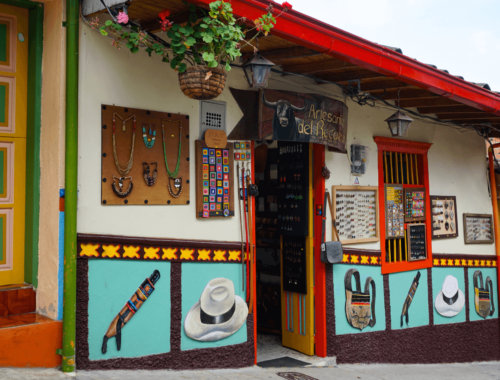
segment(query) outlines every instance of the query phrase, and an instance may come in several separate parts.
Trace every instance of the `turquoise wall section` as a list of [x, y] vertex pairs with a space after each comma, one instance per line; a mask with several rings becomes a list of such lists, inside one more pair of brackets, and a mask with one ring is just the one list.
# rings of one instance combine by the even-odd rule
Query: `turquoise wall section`
[[[476, 270], [480, 270], [482, 273], [483, 281], [483, 285], [486, 286], [486, 278], [489, 277], [491, 278], [493, 287], [493, 297], [495, 309], [493, 316], [489, 316], [485, 319], [498, 318], [498, 297], [497, 272], [496, 268], [468, 268], [469, 288], [469, 301], [470, 317], [470, 321], [474, 321], [483, 320], [483, 319], [476, 311], [474, 301], [474, 292], [473, 275]], [[478, 285], [480, 286], [480, 282]]]
[[[386, 330], [386, 322], [384, 300], [383, 276], [381, 273], [381, 268], [377, 266], [349, 265], [333, 265], [333, 279], [335, 307], [335, 326], [337, 335], [346, 334], [359, 333]], [[376, 291], [375, 306], [376, 322], [373, 327], [367, 326], [362, 330], [352, 327], [348, 322], [346, 316], [345, 305], [346, 301], [345, 284], [344, 280], [346, 272], [352, 268], [356, 269], [360, 272], [361, 286], [361, 291], [364, 291], [365, 282], [368, 277], [372, 277], [375, 282]], [[352, 286], [354, 291], [356, 284], [353, 276], [352, 281]], [[371, 302], [373, 302], [373, 296], [371, 286], [370, 287]]]
[[432, 269], [432, 270], [433, 310], [434, 324], [437, 325], [441, 324], [465, 322], [466, 320], [466, 308], [465, 303], [462, 310], [456, 316], [452, 317], [445, 317], [439, 314], [436, 310], [434, 305], [437, 296], [441, 290], [445, 277], [449, 275], [453, 276], [457, 279], [459, 288], [465, 296], [465, 276], [463, 267], [455, 268], [442, 268], [436, 267]]
[[394, 330], [406, 328], [406, 318], [403, 319], [403, 327], [401, 327], [401, 315], [404, 303], [415, 276], [419, 270], [421, 274], [419, 284], [409, 310], [409, 322], [408, 327], [415, 327], [429, 325], [428, 290], [427, 277], [427, 269], [418, 270], [398, 273], [389, 275], [391, 318], [391, 328]]
[[[135, 357], [170, 352], [170, 319], [171, 315], [170, 294], [170, 277], [171, 267], [170, 262], [140, 262], [124, 260], [89, 260], [89, 304], [88, 308], [89, 318], [88, 326], [89, 330], [89, 359], [97, 360], [121, 357]], [[161, 277], [155, 286], [155, 290], [137, 313], [122, 329], [122, 343], [121, 350], [117, 351], [115, 338], [108, 339], [106, 355], [101, 353], [103, 338], [111, 322], [145, 279], [151, 275], [155, 269], [159, 269]]]
[[235, 294], [245, 299], [246, 295], [242, 290], [242, 267], [241, 263], [235, 264], [219, 263], [221, 264], [207, 263], [182, 263], [182, 305], [181, 350], [187, 350], [199, 348], [218, 347], [243, 343], [247, 341], [247, 326], [246, 321], [243, 325], [236, 333], [224, 339], [213, 342], [203, 342], [191, 339], [184, 333], [184, 321], [187, 314], [193, 305], [198, 302], [202, 293], [209, 281], [215, 278], [222, 277], [229, 279], [234, 283], [235, 290]]

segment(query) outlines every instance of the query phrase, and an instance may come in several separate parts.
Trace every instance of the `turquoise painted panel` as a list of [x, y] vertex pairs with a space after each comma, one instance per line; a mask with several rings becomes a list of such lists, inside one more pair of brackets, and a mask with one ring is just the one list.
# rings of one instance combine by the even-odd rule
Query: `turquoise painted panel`
[[219, 347], [243, 343], [247, 341], [247, 326], [246, 321], [243, 325], [237, 332], [230, 336], [221, 340], [213, 342], [203, 342], [191, 339], [185, 334], [184, 327], [184, 321], [188, 312], [194, 304], [198, 302], [202, 293], [209, 281], [215, 278], [222, 277], [229, 279], [234, 283], [235, 294], [245, 299], [246, 295], [242, 290], [242, 275], [241, 264], [229, 264], [223, 263], [219, 264], [209, 263], [182, 263], [182, 309], [181, 332], [181, 350], [187, 350], [200, 348]]
[[8, 39], [7, 30], [7, 25], [5, 24], [0, 24], [0, 62], [5, 62], [7, 59], [7, 37]]
[[[426, 269], [389, 274], [390, 301], [391, 311], [391, 328], [394, 330], [410, 327], [429, 325], [428, 291], [427, 277], [427, 269]], [[408, 313], [409, 319], [408, 327], [406, 324], [406, 318], [403, 318], [403, 327], [401, 327], [401, 317], [403, 306], [413, 281], [413, 280], [420, 270], [421, 275], [418, 287], [415, 294]]]
[[[346, 334], [371, 332], [385, 330], [386, 324], [384, 298], [383, 276], [381, 273], [381, 268], [377, 266], [347, 265], [333, 265], [333, 283], [334, 289], [336, 332], [337, 335]], [[375, 283], [376, 292], [375, 303], [375, 310], [376, 322], [373, 327], [368, 326], [361, 330], [353, 327], [348, 323], [346, 315], [346, 304], [345, 277], [346, 272], [352, 268], [358, 270], [360, 274], [361, 286], [361, 291], [364, 291], [366, 279], [371, 276]], [[373, 295], [371, 285], [370, 286], [370, 301], [373, 302]], [[355, 289], [355, 281], [353, 276], [352, 281], [352, 288]]]
[[0, 85], [0, 123], [5, 123], [6, 121], [6, 111], [8, 106], [7, 101], [7, 86], [5, 85]]
[[453, 317], [446, 317], [439, 314], [436, 310], [435, 306], [435, 301], [438, 295], [442, 288], [443, 283], [446, 276], [451, 275], [457, 279], [459, 288], [465, 296], [465, 279], [464, 268], [436, 268], [438, 267], [432, 269], [433, 309], [434, 324], [437, 325], [441, 324], [466, 322], [466, 308], [465, 304], [461, 311], [457, 315]]
[[488, 316], [486, 319], [494, 318], [498, 318], [498, 299], [497, 272], [496, 268], [468, 268], [469, 290], [469, 299], [470, 321], [474, 321], [483, 320], [483, 318], [476, 312], [474, 300], [474, 292], [473, 275], [476, 270], [480, 270], [482, 273], [483, 281], [483, 285], [486, 286], [486, 278], [489, 277], [491, 278], [493, 287], [493, 298], [495, 309], [495, 311], [492, 316]]
[[[123, 357], [129, 358], [170, 352], [170, 344], [171, 306], [170, 299], [170, 262], [141, 262], [121, 260], [89, 260], [89, 304], [88, 308], [89, 320], [88, 324], [89, 332], [89, 359], [96, 360]], [[107, 354], [102, 354], [101, 349], [104, 336], [111, 322], [145, 279], [151, 275], [155, 269], [159, 270], [161, 276], [155, 286], [155, 290], [141, 308], [122, 329], [122, 341], [121, 350], [117, 351], [115, 337], [109, 339], [107, 345]]]

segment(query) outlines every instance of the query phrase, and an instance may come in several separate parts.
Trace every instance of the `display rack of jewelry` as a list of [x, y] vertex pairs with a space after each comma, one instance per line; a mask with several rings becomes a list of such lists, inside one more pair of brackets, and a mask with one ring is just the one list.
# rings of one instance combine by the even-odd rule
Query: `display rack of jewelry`
[[278, 141], [278, 216], [280, 228], [280, 234], [294, 236], [308, 236], [309, 197], [309, 148], [307, 143], [285, 142]]
[[408, 257], [408, 261], [416, 261], [423, 260], [427, 259], [426, 233], [425, 223], [416, 223], [414, 224], [407, 224]]
[[[379, 241], [378, 208], [378, 187], [358, 186], [332, 186], [334, 216], [341, 243], [344, 245]], [[333, 228], [332, 226], [332, 237], [333, 235]]]
[[282, 236], [282, 250], [283, 272], [283, 290], [288, 291], [305, 294], [307, 294], [307, 282], [306, 259], [306, 238], [301, 236]]
[[404, 188], [404, 219], [405, 223], [418, 221], [422, 221], [426, 220], [426, 203], [425, 194], [426, 196], [425, 188], [421, 187], [419, 188]]
[[404, 217], [403, 186], [399, 185], [385, 184], [385, 200], [386, 234], [386, 239], [404, 239]]
[[465, 244], [490, 244], [494, 243], [493, 224], [492, 215], [486, 214], [475, 214], [463, 213], [464, 233], [464, 238]]
[[456, 196], [430, 196], [432, 216], [432, 239], [442, 239], [458, 237], [458, 224], [456, 200]]
[[[185, 115], [106, 105], [102, 105], [101, 110], [102, 125], [101, 186], [101, 205], [186, 205], [190, 203], [189, 178], [189, 116]], [[171, 169], [176, 169], [176, 178], [182, 178], [182, 193], [175, 197], [169, 191], [169, 176], [165, 162], [163, 143], [154, 142], [158, 136], [158, 126], [162, 126], [162, 120], [167, 120], [171, 122], [164, 122], [165, 149], [167, 162]], [[177, 194], [180, 189], [176, 188], [172, 193]], [[172, 189], [175, 184], [170, 180]]]
[[222, 148], [208, 148], [205, 142], [201, 140], [195, 140], [196, 169], [196, 218], [202, 218], [223, 217], [234, 216], [234, 174], [233, 143], [227, 143], [226, 147]]

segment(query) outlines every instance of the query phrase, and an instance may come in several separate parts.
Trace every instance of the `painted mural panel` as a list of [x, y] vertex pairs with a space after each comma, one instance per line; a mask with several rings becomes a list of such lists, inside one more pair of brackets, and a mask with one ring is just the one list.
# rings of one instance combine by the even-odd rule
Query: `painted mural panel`
[[458, 268], [432, 268], [433, 311], [434, 325], [464, 322], [466, 322], [465, 293], [465, 280], [464, 269], [460, 267]]
[[[497, 273], [496, 268], [468, 268], [469, 288], [469, 299], [470, 321], [475, 321], [493, 318], [498, 318], [498, 298]], [[479, 271], [477, 278], [477, 292], [474, 282], [474, 274]], [[476, 309], [476, 303], [478, 304], [478, 308], [482, 311], [480, 315]], [[489, 306], [489, 313], [485, 310]], [[476, 292], [478, 296], [477, 303], [476, 300]], [[492, 282], [488, 281], [488, 277]], [[494, 312], [492, 306], [494, 306]]]
[[[246, 319], [242, 324], [240, 315], [243, 311], [239, 301], [245, 299], [245, 293], [242, 289], [242, 281], [241, 264], [188, 263], [182, 263], [182, 317], [181, 340], [181, 350], [187, 350], [200, 348], [219, 347], [247, 342], [247, 336]], [[199, 305], [214, 288], [214, 280], [218, 280], [216, 285], [221, 285], [232, 294], [232, 290], [228, 280], [234, 285], [235, 312], [228, 319], [230, 325], [227, 331], [221, 332], [216, 328], [216, 324], [212, 324], [212, 328], [206, 331], [199, 328], [203, 324], [198, 324], [193, 319], [193, 313], [199, 310]], [[188, 332], [190, 336], [186, 335], [186, 322]], [[218, 340], [210, 340], [216, 338]]]
[[[89, 350], [89, 359], [97, 360], [121, 357], [138, 357], [155, 354], [170, 352], [170, 323], [171, 311], [170, 288], [170, 262], [142, 262], [103, 260], [89, 260], [89, 304], [88, 308]], [[121, 317], [128, 322], [122, 327], [120, 348], [118, 351], [118, 341], [115, 335], [116, 331], [109, 332], [112, 323], [119, 313], [123, 315], [124, 304], [134, 317], [127, 320], [127, 316]], [[153, 274], [156, 269], [160, 272], [160, 278], [154, 285], [154, 292], [141, 285]], [[149, 297], [139, 295], [144, 301], [139, 310], [135, 297], [141, 286]], [[110, 335], [112, 339], [108, 339], [106, 353], [103, 355], [103, 336]]]
[[402, 272], [389, 275], [391, 315], [391, 328], [394, 330], [412, 327], [424, 326], [429, 324], [428, 287], [427, 279], [428, 275], [426, 269], [413, 271]]
[[385, 315], [383, 277], [379, 266], [345, 265], [333, 265], [333, 277], [335, 308], [335, 326], [337, 335], [386, 330]]

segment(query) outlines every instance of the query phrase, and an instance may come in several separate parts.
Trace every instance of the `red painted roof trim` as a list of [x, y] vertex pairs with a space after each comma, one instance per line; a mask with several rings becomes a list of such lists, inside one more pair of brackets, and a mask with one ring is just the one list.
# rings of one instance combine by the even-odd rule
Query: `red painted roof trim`
[[[430, 91], [439, 95], [479, 109], [500, 116], [500, 95], [465, 81], [382, 46], [349, 33], [296, 11], [292, 10], [281, 15], [271, 33], [301, 45], [357, 65]], [[264, 13], [269, 2], [261, 0], [231, 0], [234, 13], [252, 19], [256, 19]], [[194, 3], [207, 5], [214, 0], [189, 0]], [[278, 3], [272, 2], [275, 9], [282, 9]]]

